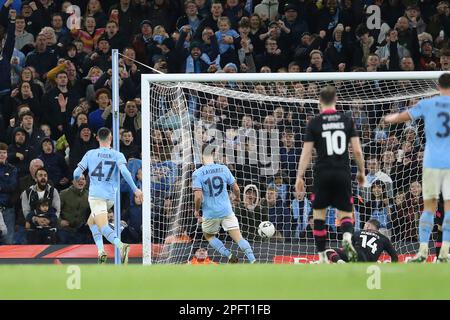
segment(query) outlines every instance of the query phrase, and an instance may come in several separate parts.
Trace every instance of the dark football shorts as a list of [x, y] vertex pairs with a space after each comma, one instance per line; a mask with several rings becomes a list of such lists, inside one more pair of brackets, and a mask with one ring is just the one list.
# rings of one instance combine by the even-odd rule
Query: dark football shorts
[[330, 206], [339, 210], [352, 213], [353, 209], [352, 189], [351, 182], [351, 175], [348, 171], [340, 169], [317, 169], [314, 175], [314, 187], [313, 185], [314, 194], [313, 209], [324, 209]]

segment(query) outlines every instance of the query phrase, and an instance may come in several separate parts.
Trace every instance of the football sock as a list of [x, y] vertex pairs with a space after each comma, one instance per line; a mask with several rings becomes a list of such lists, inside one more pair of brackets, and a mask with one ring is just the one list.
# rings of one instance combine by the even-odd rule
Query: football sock
[[434, 224], [434, 216], [432, 212], [428, 211], [423, 211], [419, 221], [419, 240], [422, 248], [426, 245], [428, 248], [428, 244], [430, 237]]
[[441, 252], [443, 256], [443, 257], [447, 257], [448, 255], [450, 240], [450, 211], [446, 211], [444, 217], [442, 225], [442, 231], [443, 229], [442, 236], [442, 241]]
[[341, 224], [340, 226], [342, 233], [346, 233], [347, 232], [353, 234], [354, 232], [354, 224], [352, 219], [348, 217], [345, 217], [341, 219]]
[[97, 247], [99, 253], [104, 251], [103, 240], [102, 235], [97, 225], [95, 224], [91, 225], [93, 226], [89, 226], [90, 230], [91, 230], [92, 236]]
[[314, 226], [313, 233], [317, 250], [318, 252], [322, 252], [325, 251], [325, 247], [326, 241], [327, 232], [324, 220], [320, 220], [314, 219]]
[[231, 253], [218, 238], [214, 237], [209, 242], [213, 248], [219, 252], [222, 256], [229, 258], [231, 255]]
[[437, 238], [435, 244], [435, 252], [437, 258], [440, 254], [440, 250], [441, 250], [443, 234], [442, 230], [438, 230], [437, 233]]
[[103, 234], [108, 241], [113, 244], [118, 248], [120, 248], [122, 244], [121, 240], [114, 235], [114, 230], [107, 224], [101, 228], [102, 235]]
[[248, 241], [242, 238], [238, 243], [239, 246], [242, 251], [244, 251], [245, 254], [250, 262], [252, 262], [256, 260], [253, 253], [252, 249]]

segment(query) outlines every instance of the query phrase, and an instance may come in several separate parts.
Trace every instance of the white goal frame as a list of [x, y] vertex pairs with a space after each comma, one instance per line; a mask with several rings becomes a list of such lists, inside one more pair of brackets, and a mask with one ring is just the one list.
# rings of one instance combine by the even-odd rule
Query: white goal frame
[[141, 79], [141, 105], [142, 127], [142, 182], [144, 197], [142, 218], [143, 222], [142, 227], [143, 231], [143, 264], [146, 265], [152, 264], [151, 257], [152, 251], [151, 236], [144, 236], [146, 234], [151, 234], [151, 183], [150, 130], [150, 110], [147, 106], [151, 104], [150, 95], [150, 83], [161, 82], [226, 82], [230, 81], [239, 82], [250, 82], [297, 81], [320, 81], [383, 80], [437, 80], [444, 71], [414, 71], [412, 72], [335, 72], [313, 73], [236, 73], [194, 74], [142, 74]]

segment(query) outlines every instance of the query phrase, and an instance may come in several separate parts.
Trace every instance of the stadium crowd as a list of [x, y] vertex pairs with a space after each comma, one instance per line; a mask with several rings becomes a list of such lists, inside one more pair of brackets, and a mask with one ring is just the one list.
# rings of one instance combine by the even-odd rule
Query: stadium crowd
[[[141, 184], [141, 155], [140, 74], [152, 72], [145, 64], [163, 73], [378, 71], [450, 70], [450, 10], [448, 1], [380, 0], [254, 0], [212, 0], [104, 0], [58, 1], [54, 0], [18, 1], [1, 1], [0, 20], [1, 58], [0, 65], [0, 244], [73, 243], [92, 243], [91, 235], [85, 224], [89, 213], [87, 180], [72, 180], [72, 173], [85, 152], [98, 146], [94, 133], [102, 126], [112, 127], [111, 102], [111, 48], [119, 49], [123, 56], [120, 60], [121, 150], [129, 161], [129, 167], [140, 188]], [[269, 220], [275, 223], [279, 240], [312, 239], [310, 196], [294, 193], [293, 188], [303, 133], [299, 131], [316, 110], [285, 105], [260, 108], [256, 105], [240, 105], [222, 96], [210, 96], [192, 112], [193, 121], [205, 130], [212, 127], [222, 130], [245, 128], [279, 129], [281, 145], [281, 172], [273, 177], [262, 179], [255, 173], [259, 166], [237, 165], [232, 168], [241, 186], [258, 185], [245, 189], [242, 201], [233, 200], [246, 239], [256, 239], [258, 221]], [[420, 177], [423, 135], [420, 125], [390, 128], [380, 121], [383, 111], [352, 107], [357, 128], [361, 132], [367, 161], [367, 187], [355, 193], [355, 219], [362, 221], [375, 216], [394, 240], [416, 240], [416, 224], [422, 203]], [[176, 181], [177, 165], [169, 158], [173, 145], [173, 130], [158, 116], [162, 128], [152, 131], [152, 193], [155, 198], [154, 219], [154, 242], [191, 241], [193, 230], [178, 228], [174, 234], [168, 234], [167, 227], [176, 216], [173, 199], [167, 196]], [[123, 184], [121, 205], [124, 242], [141, 242], [142, 208]], [[365, 11], [368, 5], [379, 6], [381, 14], [380, 29], [368, 29]], [[292, 90], [302, 96], [316, 97], [318, 85], [297, 83]], [[261, 95], [271, 90], [283, 91], [283, 86], [273, 88], [260, 84], [251, 89]], [[338, 228], [334, 220], [334, 210], [330, 208], [328, 224], [332, 235]], [[252, 154], [254, 146], [247, 143], [247, 154]]]

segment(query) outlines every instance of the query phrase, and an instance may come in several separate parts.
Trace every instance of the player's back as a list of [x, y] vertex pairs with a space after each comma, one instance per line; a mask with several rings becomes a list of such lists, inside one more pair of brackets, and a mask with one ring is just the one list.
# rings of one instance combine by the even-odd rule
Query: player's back
[[396, 254], [391, 242], [386, 236], [377, 231], [362, 230], [354, 233], [352, 241], [354, 246], [356, 250], [362, 250], [368, 262], [376, 262], [379, 258], [382, 253], [386, 250], [391, 256], [395, 255], [396, 260]]
[[450, 148], [450, 96], [436, 96], [436, 97], [421, 100], [417, 105], [409, 110], [409, 112], [413, 119], [423, 118], [425, 125], [425, 131], [426, 141], [424, 159], [424, 167], [428, 168], [445, 169], [450, 169], [450, 154], [448, 151]]
[[352, 137], [357, 136], [353, 121], [350, 115], [331, 110], [328, 112], [326, 111], [315, 117], [308, 123], [305, 141], [314, 142], [314, 146], [316, 150], [317, 156], [315, 164], [315, 168], [341, 168], [349, 170], [349, 158], [348, 145]]
[[202, 208], [203, 217], [207, 219], [216, 218], [223, 218], [233, 213], [233, 212], [227, 189], [227, 185], [232, 185], [235, 183], [235, 179], [226, 165], [218, 164], [213, 164], [204, 165], [196, 170], [195, 170], [192, 177], [194, 190], [202, 190], [203, 197]]
[[80, 162], [79, 166], [83, 169], [88, 169], [90, 181], [89, 190], [89, 196], [104, 199], [114, 200], [117, 188], [120, 183], [120, 175], [118, 171], [121, 164], [126, 163], [126, 159], [124, 158], [123, 154], [112, 149], [108, 148], [99, 148], [88, 151], [83, 159], [85, 159], [86, 163]]

